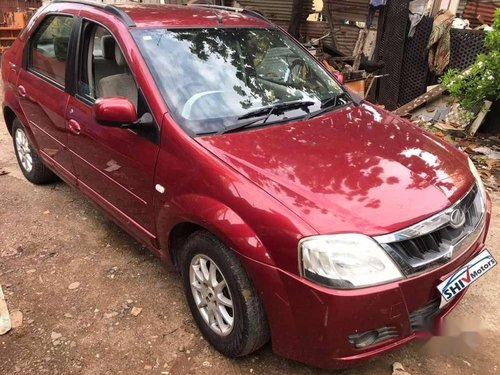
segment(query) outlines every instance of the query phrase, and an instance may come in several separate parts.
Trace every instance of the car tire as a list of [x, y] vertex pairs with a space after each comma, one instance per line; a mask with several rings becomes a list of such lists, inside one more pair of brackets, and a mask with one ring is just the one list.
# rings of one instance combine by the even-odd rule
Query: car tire
[[52, 182], [56, 179], [55, 175], [44, 165], [33, 147], [30, 143], [24, 128], [18, 119], [13, 120], [12, 132], [14, 148], [19, 167], [26, 179], [34, 184], [40, 185]]
[[[244, 356], [255, 351], [269, 341], [269, 330], [263, 306], [253, 285], [241, 264], [233, 252], [214, 236], [206, 231], [199, 231], [192, 234], [185, 243], [180, 261], [181, 271], [184, 289], [188, 304], [195, 321], [203, 335], [212, 346], [227, 357], [239, 357]], [[212, 270], [215, 265], [215, 284]], [[217, 287], [223, 285], [225, 280], [226, 289]], [[205, 270], [201, 265], [205, 261]], [[204, 280], [204, 286], [200, 280]], [[232, 326], [230, 322], [232, 316]], [[209, 276], [205, 277], [207, 272]]]

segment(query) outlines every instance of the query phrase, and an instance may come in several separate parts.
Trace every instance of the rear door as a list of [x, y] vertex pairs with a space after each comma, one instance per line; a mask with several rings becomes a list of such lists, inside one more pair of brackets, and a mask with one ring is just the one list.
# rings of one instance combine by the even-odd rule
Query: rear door
[[72, 15], [56, 14], [48, 14], [41, 22], [37, 28], [31, 35], [25, 51], [27, 64], [20, 72], [17, 84], [17, 88], [21, 106], [24, 113], [34, 134], [39, 150], [39, 154], [45, 161], [56, 169], [60, 176], [72, 184], [76, 182], [71, 156], [66, 146], [68, 139], [66, 122], [64, 117], [69, 97], [66, 91], [66, 71], [75, 23], [75, 19]]
[[154, 206], [153, 201], [155, 164], [159, 148], [157, 138], [159, 130], [156, 124], [146, 131], [136, 131], [99, 125], [93, 118], [92, 107], [96, 99], [114, 96], [124, 96], [131, 100], [136, 107], [139, 116], [150, 111], [115, 38], [105, 27], [89, 21], [84, 21], [81, 31], [76, 90], [75, 96], [70, 97], [67, 109], [67, 120], [70, 125], [69, 144], [78, 181], [79, 188], [106, 209], [139, 238], [156, 247]]

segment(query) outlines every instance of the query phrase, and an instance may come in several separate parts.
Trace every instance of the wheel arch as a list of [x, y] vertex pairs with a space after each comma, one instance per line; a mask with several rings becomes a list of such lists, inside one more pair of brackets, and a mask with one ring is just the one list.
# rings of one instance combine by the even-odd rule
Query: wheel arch
[[5, 106], [3, 109], [3, 113], [4, 119], [9, 133], [12, 137], [12, 133], [13, 123], [14, 121], [17, 117], [16, 113], [8, 106]]
[[178, 265], [179, 256], [182, 250], [183, 245], [190, 235], [199, 230], [205, 230], [216, 237], [238, 255], [250, 258], [274, 266], [274, 262], [256, 233], [239, 215], [226, 205], [212, 198], [196, 195], [186, 195], [175, 199], [177, 215], [174, 215], [179, 219], [172, 221], [170, 220], [173, 207], [161, 209], [158, 221], [158, 228], [170, 228], [164, 238], [160, 238], [161, 249], [167, 249], [169, 259], [174, 266]]
[[178, 268], [179, 264], [180, 256], [183, 247], [190, 235], [200, 230], [204, 230], [204, 228], [198, 225], [191, 222], [179, 222], [173, 227], [169, 234], [168, 244], [168, 248], [170, 259], [175, 268]]
[[19, 120], [24, 128], [29, 139], [32, 145], [38, 150], [38, 144], [36, 140], [27, 118], [12, 90], [5, 90], [5, 96], [2, 110], [6, 125], [10, 135], [12, 136], [12, 131], [13, 123], [15, 119]]

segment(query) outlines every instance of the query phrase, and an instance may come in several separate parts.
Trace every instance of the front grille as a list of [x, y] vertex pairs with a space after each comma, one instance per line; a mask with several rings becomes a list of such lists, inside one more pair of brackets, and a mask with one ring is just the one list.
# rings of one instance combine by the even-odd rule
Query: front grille
[[434, 319], [439, 312], [440, 301], [436, 300], [430, 304], [412, 312], [410, 315], [410, 321], [412, 332], [425, 331], [432, 332], [434, 325]]
[[[425, 270], [432, 266], [446, 262], [460, 255], [466, 248], [472, 244], [470, 240], [476, 240], [475, 235], [482, 227], [485, 210], [485, 204], [477, 186], [474, 186], [460, 201], [441, 213], [416, 225], [394, 234], [376, 238], [386, 250], [401, 267], [404, 273], [408, 275]], [[454, 228], [451, 223], [451, 214], [459, 208], [465, 215], [465, 220], [461, 226]]]

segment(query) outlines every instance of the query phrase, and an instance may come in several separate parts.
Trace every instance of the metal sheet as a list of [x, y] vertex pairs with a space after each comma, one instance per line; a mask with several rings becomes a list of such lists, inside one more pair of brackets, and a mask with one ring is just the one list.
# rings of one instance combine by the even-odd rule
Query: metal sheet
[[484, 41], [486, 36], [486, 32], [481, 30], [467, 30], [451, 29], [451, 41], [450, 62], [448, 68], [463, 70], [465, 70], [474, 63], [478, 54], [483, 53], [487, 53], [488, 49], [484, 45]]
[[[239, 2], [242, 6], [261, 11], [263, 14], [271, 20], [283, 26], [287, 26], [292, 18], [292, 8], [293, 0], [277, 0], [273, 1], [263, 0], [239, 0]], [[304, 8], [303, 17], [304, 21], [313, 10], [312, 0], [304, 0]]]
[[[333, 19], [351, 20], [349, 21], [365, 22], [368, 14], [369, 6], [369, 0], [329, 0], [331, 4], [332, 14]], [[375, 17], [374, 23], [375, 25], [377, 21], [377, 17]]]
[[378, 102], [385, 105], [390, 110], [397, 108], [399, 95], [402, 67], [404, 60], [404, 56], [405, 44], [407, 36], [409, 0], [390, 1], [385, 7], [381, 22], [383, 26], [379, 25], [379, 30], [382, 30], [378, 53], [378, 59], [385, 61], [385, 67], [383, 73], [390, 75], [379, 82], [379, 91]]
[[[337, 23], [334, 24], [336, 38], [339, 51], [343, 53], [347, 56], [352, 56], [355, 45], [359, 35], [360, 28], [356, 26]], [[303, 35], [306, 35], [310, 38], [318, 38], [329, 32], [329, 28], [327, 22], [311, 21], [307, 21], [302, 24], [301, 31]], [[331, 38], [326, 38], [324, 43], [330, 45], [332, 44]]]
[[468, 0], [464, 9], [463, 18], [470, 20], [471, 27], [476, 27], [482, 25], [477, 19], [478, 16], [481, 16], [484, 21], [490, 26], [493, 22], [495, 10], [500, 7], [500, 1], [488, 1], [472, 0]]
[[426, 92], [427, 85], [428, 71], [427, 46], [433, 25], [433, 18], [425, 16], [421, 21], [416, 28], [415, 36], [406, 40], [406, 45], [402, 68], [400, 87], [398, 102], [399, 107], [413, 100]]

